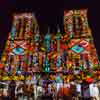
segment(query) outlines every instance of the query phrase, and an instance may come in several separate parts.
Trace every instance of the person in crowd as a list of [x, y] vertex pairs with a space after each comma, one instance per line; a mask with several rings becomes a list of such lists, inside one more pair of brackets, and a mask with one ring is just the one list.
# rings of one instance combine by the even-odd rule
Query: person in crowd
[[10, 100], [15, 100], [15, 94], [16, 82], [13, 80], [9, 83], [8, 90], [10, 98]]
[[23, 98], [23, 85], [21, 81], [16, 88], [16, 96], [18, 100], [22, 100]]
[[96, 100], [100, 100], [98, 86], [97, 88], [96, 84], [91, 84], [90, 87], [90, 94], [92, 98]]
[[27, 87], [28, 91], [27, 89], [28, 93], [28, 98], [32, 98], [34, 100], [34, 86], [35, 85], [32, 84], [28, 85], [28, 89]]
[[0, 89], [0, 100], [4, 99], [3, 98], [3, 89]]
[[55, 84], [51, 84], [51, 85], [50, 89], [51, 87], [50, 92], [52, 93], [50, 93], [53, 99], [56, 100], [57, 94], [57, 88], [56, 90]]
[[27, 88], [28, 90], [28, 85], [25, 83], [24, 82], [23, 89], [23, 94], [24, 94], [23, 98], [26, 100], [28, 99], [28, 92]]

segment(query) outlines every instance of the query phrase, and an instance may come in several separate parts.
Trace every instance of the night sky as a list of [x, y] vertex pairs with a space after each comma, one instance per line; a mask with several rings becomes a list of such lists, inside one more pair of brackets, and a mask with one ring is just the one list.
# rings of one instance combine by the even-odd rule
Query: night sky
[[93, 33], [94, 40], [95, 46], [96, 46], [98, 55], [100, 56], [100, 24], [99, 26], [100, 20], [100, 9], [99, 0], [0, 0], [0, 53], [1, 55], [4, 48], [5, 43], [7, 39], [8, 33], [10, 31], [12, 23], [12, 17], [13, 13], [18, 12], [23, 12], [27, 11], [34, 12], [38, 21], [40, 28], [40, 30], [41, 34], [45, 32], [47, 32], [47, 27], [50, 26], [51, 32], [56, 32], [56, 28], [57, 24], [60, 26], [61, 30], [62, 33], [63, 31], [63, 13], [65, 9], [75, 9], [88, 8], [88, 17], [89, 23]]

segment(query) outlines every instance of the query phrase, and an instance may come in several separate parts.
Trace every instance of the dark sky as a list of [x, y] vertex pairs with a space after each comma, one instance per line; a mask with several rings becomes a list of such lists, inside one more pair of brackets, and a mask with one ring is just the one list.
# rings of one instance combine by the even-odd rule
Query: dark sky
[[100, 39], [100, 24], [99, 26], [100, 18], [100, 10], [99, 12], [100, 7], [99, 0], [1, 0], [0, 3], [0, 49], [1, 47], [0, 52], [2, 53], [3, 48], [8, 35], [8, 33], [10, 30], [11, 29], [12, 15], [15, 12], [21, 12], [30, 11], [35, 12], [36, 16], [37, 19], [40, 26], [40, 29], [41, 33], [46, 32], [47, 32], [47, 27], [50, 26], [51, 30], [51, 32], [55, 32], [56, 30], [56, 25], [59, 24], [62, 30], [61, 30], [63, 33], [63, 11], [66, 9], [75, 9], [88, 8], [88, 15], [89, 23], [91, 27], [93, 32], [94, 42], [97, 49], [97, 51], [100, 57]]

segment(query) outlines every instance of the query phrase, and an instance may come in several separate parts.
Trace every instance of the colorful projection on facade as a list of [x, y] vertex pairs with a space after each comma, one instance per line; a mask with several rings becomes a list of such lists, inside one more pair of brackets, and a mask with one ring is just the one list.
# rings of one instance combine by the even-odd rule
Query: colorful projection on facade
[[[48, 33], [44, 34], [39, 32], [39, 27], [37, 23], [37, 21], [33, 13], [27, 13], [15, 14], [14, 17], [11, 32], [10, 31], [9, 36], [5, 46], [5, 49], [2, 55], [0, 65], [0, 75], [1, 75], [0, 79], [3, 80], [23, 80], [32, 79], [33, 74], [35, 73], [39, 74], [40, 72], [41, 76], [40, 76], [42, 79], [42, 73], [47, 73], [48, 78], [46, 79], [51, 80], [56, 80], [66, 82], [74, 81], [74, 80], [78, 82], [82, 82], [82, 80], [93, 79], [93, 81], [100, 79], [100, 67], [93, 40], [90, 27], [89, 26], [87, 16], [87, 10], [82, 9], [84, 10], [74, 10], [64, 11], [64, 27], [65, 33], [61, 33], [59, 27], [56, 34], [52, 34], [50, 33], [50, 29], [48, 27]], [[60, 73], [60, 78], [59, 76]]]

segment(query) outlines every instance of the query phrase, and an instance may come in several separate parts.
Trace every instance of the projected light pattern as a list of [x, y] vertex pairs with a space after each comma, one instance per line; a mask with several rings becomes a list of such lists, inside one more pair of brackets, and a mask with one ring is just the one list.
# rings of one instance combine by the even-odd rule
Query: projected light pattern
[[75, 45], [75, 46], [71, 48], [74, 52], [79, 53], [83, 52], [84, 50], [84, 48], [79, 46], [80, 45]]
[[24, 49], [19, 47], [15, 48], [14, 47], [13, 52], [18, 55], [24, 52]]
[[[48, 32], [44, 34], [40, 33], [36, 18], [35, 18], [34, 14], [30, 13], [15, 14], [14, 17], [12, 28], [5, 46], [5, 50], [4, 50], [1, 58], [0, 67], [0, 76], [1, 74], [0, 80], [31, 80], [34, 73], [37, 74], [42, 73], [40, 74], [47, 73], [48, 77], [47, 79], [53, 81], [51, 80], [55, 80], [55, 78], [57, 78], [57, 82], [70, 82], [74, 80], [78, 82], [82, 82], [82, 80], [86, 80], [89, 78], [93, 78], [94, 81], [100, 79], [99, 67], [99, 63], [92, 37], [90, 28], [88, 24], [87, 15], [87, 10], [81, 9], [83, 10], [74, 10], [64, 11], [64, 27], [65, 33], [61, 34], [59, 26], [57, 29], [58, 29], [57, 33], [50, 34], [50, 28], [48, 28]], [[57, 73], [61, 73], [60, 77]], [[42, 74], [40, 78], [41, 80], [42, 78]], [[55, 75], [50, 75], [53, 74]]]

